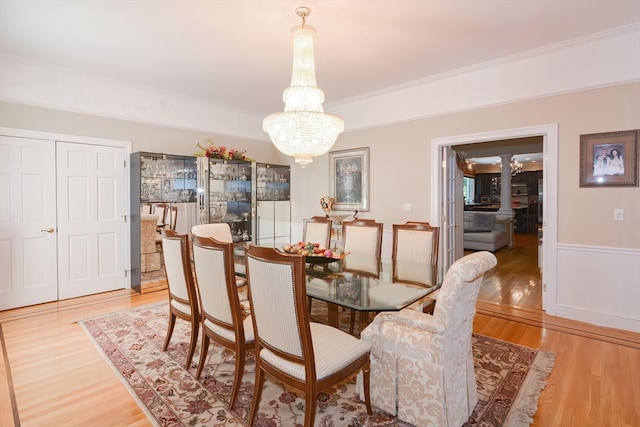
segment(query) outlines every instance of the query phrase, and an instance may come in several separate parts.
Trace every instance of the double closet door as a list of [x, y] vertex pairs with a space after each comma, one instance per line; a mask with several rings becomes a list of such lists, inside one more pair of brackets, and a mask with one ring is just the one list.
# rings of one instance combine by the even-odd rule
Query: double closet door
[[2, 129], [0, 136], [0, 271], [0, 310], [31, 305], [108, 291], [128, 287], [126, 258], [127, 250], [125, 191], [125, 163], [127, 143], [86, 138], [70, 137], [71, 141], [62, 141], [46, 133]]

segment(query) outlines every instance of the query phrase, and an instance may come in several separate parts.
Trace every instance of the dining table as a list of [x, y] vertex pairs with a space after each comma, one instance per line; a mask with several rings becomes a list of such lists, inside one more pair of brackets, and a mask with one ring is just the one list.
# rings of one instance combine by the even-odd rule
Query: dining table
[[[390, 258], [375, 258], [350, 254], [341, 259], [331, 259], [307, 256], [306, 281], [306, 293], [309, 298], [327, 302], [327, 324], [339, 328], [340, 308], [353, 310], [359, 313], [360, 331], [366, 327], [376, 313], [387, 311], [399, 311], [427, 297], [441, 286], [446, 270], [445, 266], [416, 262], [395, 260]], [[236, 255], [236, 275], [245, 276], [244, 261], [237, 250]]]

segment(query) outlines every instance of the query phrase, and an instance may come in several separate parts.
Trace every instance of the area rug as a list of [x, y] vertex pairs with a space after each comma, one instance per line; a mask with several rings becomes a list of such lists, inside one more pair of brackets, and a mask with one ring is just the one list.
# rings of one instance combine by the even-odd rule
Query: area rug
[[[189, 370], [184, 368], [189, 338], [188, 323], [178, 319], [170, 346], [166, 352], [162, 350], [168, 319], [168, 304], [163, 302], [83, 320], [79, 322], [114, 369], [154, 425], [163, 426], [229, 426], [246, 425], [252, 399], [255, 364], [254, 352], [249, 352], [241, 388], [233, 411], [227, 410], [235, 361], [233, 352], [214, 345], [209, 350], [207, 364], [199, 380], [194, 379], [199, 353], [198, 349]], [[480, 400], [465, 426], [529, 426], [537, 407], [538, 397], [554, 364], [556, 355], [483, 336], [473, 334], [473, 348], [476, 374]], [[388, 426], [409, 427], [410, 425], [374, 408], [374, 414], [369, 417], [355, 390], [355, 378], [318, 394], [315, 426]], [[282, 426], [301, 426], [304, 419], [304, 399], [294, 391], [285, 389], [267, 376], [257, 418], [253, 425], [261, 427]]]

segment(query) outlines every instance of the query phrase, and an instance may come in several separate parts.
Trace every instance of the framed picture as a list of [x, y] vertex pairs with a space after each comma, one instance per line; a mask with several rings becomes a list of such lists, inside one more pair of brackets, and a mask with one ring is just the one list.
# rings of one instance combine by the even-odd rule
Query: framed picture
[[334, 199], [333, 210], [348, 210], [369, 211], [369, 147], [353, 149], [329, 152], [330, 174], [330, 194]]
[[638, 141], [640, 133], [640, 129], [632, 130], [580, 135], [580, 187], [638, 186]]

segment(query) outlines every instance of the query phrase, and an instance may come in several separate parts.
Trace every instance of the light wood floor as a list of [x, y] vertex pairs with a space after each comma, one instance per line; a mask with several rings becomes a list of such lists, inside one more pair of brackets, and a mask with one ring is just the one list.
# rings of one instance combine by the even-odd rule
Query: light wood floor
[[[497, 266], [486, 274], [479, 294], [479, 300], [482, 301], [516, 308], [532, 310], [542, 310], [542, 280], [538, 264], [538, 238], [536, 233], [514, 234], [514, 249], [504, 248], [494, 252], [498, 260]], [[465, 250], [465, 254], [471, 252]]]
[[[149, 426], [149, 422], [112, 370], [77, 323], [79, 319], [167, 299], [164, 282], [153, 286], [145, 286], [142, 294], [120, 291], [0, 312], [0, 341], [3, 347], [0, 362], [0, 426]], [[535, 348], [541, 348], [557, 354], [556, 364], [542, 394], [533, 426], [640, 426], [640, 335], [547, 316], [537, 308], [514, 308], [501, 303], [507, 299], [491, 300], [488, 296], [486, 301], [479, 301], [474, 327], [475, 332]], [[485, 296], [494, 293], [503, 298], [495, 283], [508, 284], [509, 278], [488, 275]], [[512, 254], [497, 252], [498, 258], [517, 257], [515, 249]], [[518, 275], [516, 266], [506, 267], [506, 274]], [[525, 306], [524, 297], [517, 299]], [[512, 295], [508, 300], [512, 303], [516, 300]]]

